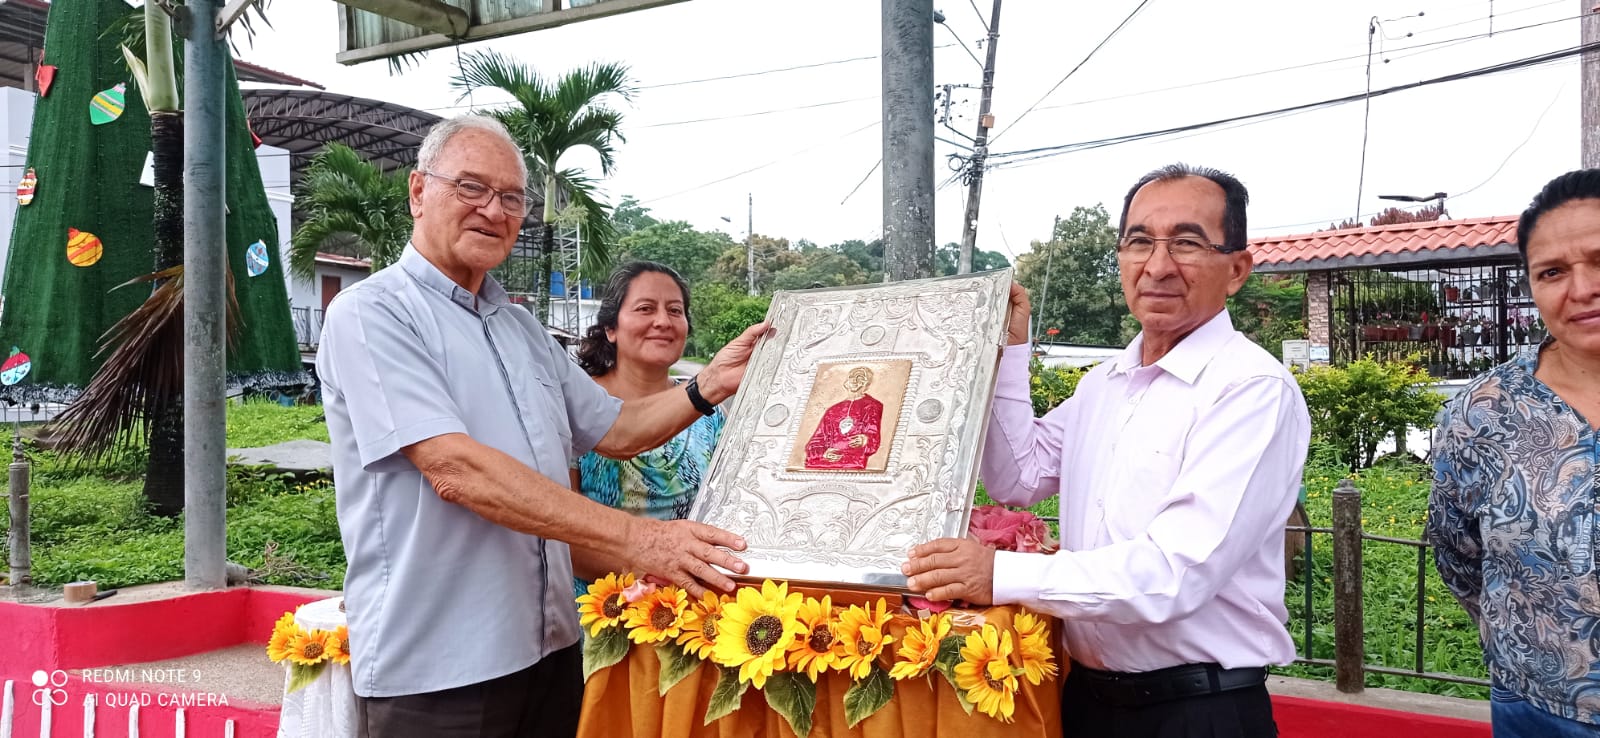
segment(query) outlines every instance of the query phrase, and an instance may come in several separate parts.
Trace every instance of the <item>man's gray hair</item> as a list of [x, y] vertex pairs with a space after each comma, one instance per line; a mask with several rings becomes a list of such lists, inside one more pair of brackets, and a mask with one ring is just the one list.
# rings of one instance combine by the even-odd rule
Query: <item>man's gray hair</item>
[[420, 145], [418, 153], [418, 169], [434, 172], [440, 156], [448, 141], [458, 134], [470, 130], [481, 131], [497, 137], [504, 141], [517, 152], [516, 163], [525, 190], [528, 184], [528, 172], [523, 150], [517, 144], [502, 123], [492, 117], [476, 114], [465, 114], [438, 122], [429, 132]]

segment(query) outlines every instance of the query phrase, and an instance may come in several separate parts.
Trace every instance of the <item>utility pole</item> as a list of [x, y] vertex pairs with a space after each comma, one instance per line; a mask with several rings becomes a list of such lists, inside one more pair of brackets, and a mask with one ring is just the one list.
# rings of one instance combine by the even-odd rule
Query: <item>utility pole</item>
[[[1600, 51], [1588, 51], [1581, 55], [1581, 160], [1583, 168], [1600, 168]], [[1600, 0], [1580, 0], [1580, 11], [1581, 42], [1585, 47], [1600, 42]]]
[[964, 274], [972, 272], [972, 256], [975, 249], [982, 183], [987, 153], [988, 132], [994, 122], [990, 113], [999, 33], [1001, 0], [995, 0], [988, 26], [986, 61], [984, 67], [977, 130], [974, 141], [974, 151], [970, 162], [969, 187], [957, 273]]
[[747, 232], [746, 239], [747, 265], [748, 295], [753, 296], [758, 294], [756, 283], [753, 248], [753, 193], [747, 193]]
[[933, 15], [932, 0], [881, 0], [882, 16], [883, 221], [884, 263], [887, 280], [892, 281], [929, 277], [934, 274], [934, 208], [933, 61], [932, 57]]
[[185, 29], [184, 262], [184, 302], [185, 532], [185, 578], [191, 589], [221, 589], [225, 587], [226, 526], [224, 334], [226, 308], [225, 291], [225, 77], [228, 55], [217, 25], [221, 0], [190, 0], [179, 9], [190, 17], [178, 26]]

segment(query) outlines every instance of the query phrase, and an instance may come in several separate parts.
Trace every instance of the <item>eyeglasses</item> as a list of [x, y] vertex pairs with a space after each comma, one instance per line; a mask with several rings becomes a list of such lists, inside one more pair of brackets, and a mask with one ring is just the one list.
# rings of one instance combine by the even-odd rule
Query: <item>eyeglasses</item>
[[451, 182], [454, 186], [456, 197], [465, 204], [475, 207], [482, 207], [488, 204], [491, 198], [497, 195], [502, 211], [511, 216], [518, 217], [526, 216], [531, 206], [531, 198], [525, 193], [518, 191], [503, 191], [494, 189], [483, 183], [470, 179], [451, 177], [419, 169], [422, 174]]
[[1229, 253], [1239, 250], [1220, 244], [1209, 243], [1201, 237], [1189, 235], [1160, 238], [1144, 235], [1124, 236], [1119, 242], [1117, 248], [1119, 258], [1130, 263], [1141, 263], [1147, 261], [1154, 253], [1158, 242], [1165, 242], [1168, 254], [1176, 263], [1197, 263], [1210, 252]]

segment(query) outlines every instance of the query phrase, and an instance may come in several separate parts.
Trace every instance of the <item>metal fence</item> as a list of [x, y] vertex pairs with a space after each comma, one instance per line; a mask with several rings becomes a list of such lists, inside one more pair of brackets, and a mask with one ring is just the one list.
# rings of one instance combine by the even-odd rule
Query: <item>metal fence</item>
[[[1333, 527], [1287, 526], [1288, 535], [1304, 535], [1301, 578], [1304, 598], [1302, 652], [1296, 663], [1330, 667], [1335, 670], [1337, 687], [1341, 692], [1353, 693], [1363, 691], [1365, 674], [1372, 673], [1419, 678], [1488, 687], [1487, 679], [1427, 671], [1424, 666], [1426, 601], [1425, 588], [1431, 567], [1428, 554], [1429, 542], [1366, 534], [1362, 529], [1361, 492], [1346, 478], [1333, 491]], [[1400, 669], [1367, 663], [1365, 651], [1363, 541], [1414, 547], [1417, 553], [1416, 562], [1414, 668]], [[1333, 562], [1332, 582], [1333, 592], [1334, 659], [1314, 658], [1313, 549], [1314, 535], [1326, 535], [1332, 538]]]
[[297, 343], [302, 349], [314, 349], [319, 346], [324, 310], [307, 307], [292, 307], [292, 316]]

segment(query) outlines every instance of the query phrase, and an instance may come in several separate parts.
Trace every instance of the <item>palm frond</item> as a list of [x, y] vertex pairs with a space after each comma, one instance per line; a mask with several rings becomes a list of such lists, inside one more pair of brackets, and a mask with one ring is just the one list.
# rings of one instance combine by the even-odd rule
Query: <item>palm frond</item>
[[304, 281], [314, 277], [316, 253], [334, 247], [353, 248], [357, 254], [372, 259], [374, 268], [381, 268], [380, 260], [397, 255], [409, 239], [412, 227], [408, 202], [408, 169], [385, 173], [348, 147], [331, 143], [309, 161], [299, 186], [297, 202], [302, 209], [302, 222], [291, 237], [290, 272]]
[[[183, 314], [183, 269], [182, 265], [132, 279], [114, 289], [151, 282], [158, 284], [146, 301], [103, 333], [97, 356], [110, 354], [82, 393], [52, 422], [51, 429], [61, 451], [83, 463], [92, 463], [145, 444], [155, 409], [182, 396], [184, 327]], [[231, 269], [227, 276], [226, 336], [230, 347], [236, 343], [238, 325], [238, 309]]]
[[613, 256], [618, 240], [615, 224], [612, 220], [612, 207], [598, 198], [598, 183], [578, 170], [568, 169], [557, 174], [558, 185], [566, 194], [571, 203], [570, 208], [582, 209], [583, 248], [581, 252], [580, 272], [588, 279], [602, 281], [609, 275], [613, 267]]
[[637, 91], [630, 83], [628, 66], [618, 63], [593, 63], [586, 67], [569, 73], [562, 77], [553, 96], [559, 108], [568, 111], [578, 111], [609, 95], [615, 95], [630, 102]]

